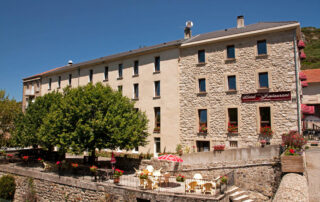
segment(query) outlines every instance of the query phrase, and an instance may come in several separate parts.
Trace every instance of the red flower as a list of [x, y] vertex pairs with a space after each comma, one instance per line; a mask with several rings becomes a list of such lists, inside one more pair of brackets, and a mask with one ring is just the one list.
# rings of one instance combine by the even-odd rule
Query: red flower
[[28, 160], [29, 156], [23, 156], [24, 161], [25, 160]]
[[56, 165], [60, 165], [61, 163], [62, 162], [58, 161], [57, 160]]
[[41, 161], [43, 159], [39, 157], [38, 160], [39, 161]]
[[13, 154], [7, 154], [7, 156], [11, 158], [12, 156], [13, 158]]
[[294, 155], [295, 151], [294, 149], [290, 149], [289, 151], [292, 155], [293, 153]]

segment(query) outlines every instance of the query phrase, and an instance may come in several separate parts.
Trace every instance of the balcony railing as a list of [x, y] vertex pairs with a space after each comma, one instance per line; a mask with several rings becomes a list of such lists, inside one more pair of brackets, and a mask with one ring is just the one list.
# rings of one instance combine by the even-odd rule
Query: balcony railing
[[26, 89], [25, 94], [25, 95], [30, 96], [35, 95], [35, 93], [34, 88], [30, 88], [32, 89]]

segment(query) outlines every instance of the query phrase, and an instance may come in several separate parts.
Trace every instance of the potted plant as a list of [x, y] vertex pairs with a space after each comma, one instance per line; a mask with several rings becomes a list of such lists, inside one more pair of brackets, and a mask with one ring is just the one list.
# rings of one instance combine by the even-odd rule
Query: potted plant
[[217, 145], [213, 146], [214, 151], [224, 151], [225, 149], [225, 145]]
[[119, 169], [115, 169], [113, 177], [114, 179], [114, 183], [117, 184], [120, 182], [120, 175], [121, 177], [124, 171]]
[[176, 181], [179, 182], [184, 182], [185, 180], [185, 176], [184, 176], [180, 174], [176, 177]]
[[284, 153], [281, 156], [281, 164], [282, 172], [290, 172], [303, 173], [304, 171], [304, 158], [303, 156], [304, 152], [303, 147], [306, 143], [306, 141], [302, 135], [301, 135], [296, 131], [291, 131], [287, 134], [283, 134], [282, 137], [282, 145], [285, 149]]
[[12, 162], [13, 156], [15, 155], [11, 154], [7, 154], [7, 159], [8, 157], [9, 162]]
[[266, 140], [262, 139], [263, 140], [260, 140], [261, 147], [264, 147], [266, 144]]
[[97, 181], [96, 172], [97, 174], [97, 166], [93, 165], [91, 166], [90, 167], [90, 171], [92, 175], [93, 177], [94, 175], [94, 181]]
[[238, 126], [230, 123], [229, 121], [228, 126], [228, 133], [237, 133], [238, 131]]
[[205, 125], [201, 125], [199, 128], [199, 132], [202, 133], [207, 133], [207, 126]]
[[76, 176], [77, 172], [77, 168], [79, 167], [79, 164], [77, 163], [71, 163], [72, 168], [73, 170], [73, 172]]
[[220, 179], [220, 192], [223, 194], [227, 188], [228, 177], [225, 175], [223, 176], [221, 176]]
[[154, 129], [154, 133], [160, 133], [160, 126], [156, 126]]
[[264, 126], [260, 128], [260, 134], [264, 136], [271, 137], [273, 133], [273, 132], [270, 126]]

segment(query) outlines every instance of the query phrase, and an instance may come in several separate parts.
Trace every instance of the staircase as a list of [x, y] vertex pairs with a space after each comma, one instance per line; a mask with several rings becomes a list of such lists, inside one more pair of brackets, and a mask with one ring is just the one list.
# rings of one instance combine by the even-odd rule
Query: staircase
[[230, 201], [235, 202], [252, 202], [255, 200], [250, 199], [246, 191], [243, 190], [236, 186], [232, 186], [232, 187], [228, 189], [225, 193], [225, 194], [229, 196]]

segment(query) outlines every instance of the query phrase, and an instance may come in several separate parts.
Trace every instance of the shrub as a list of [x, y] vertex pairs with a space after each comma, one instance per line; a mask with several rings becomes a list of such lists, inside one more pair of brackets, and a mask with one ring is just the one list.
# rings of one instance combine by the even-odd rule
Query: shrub
[[9, 200], [13, 200], [16, 188], [15, 178], [13, 176], [9, 175], [5, 175], [0, 178], [0, 198], [2, 199]]
[[294, 149], [301, 150], [304, 144], [305, 146], [306, 142], [305, 138], [296, 131], [291, 131], [287, 134], [283, 134], [282, 137], [282, 145], [286, 147], [286, 148], [290, 148], [289, 147]]

